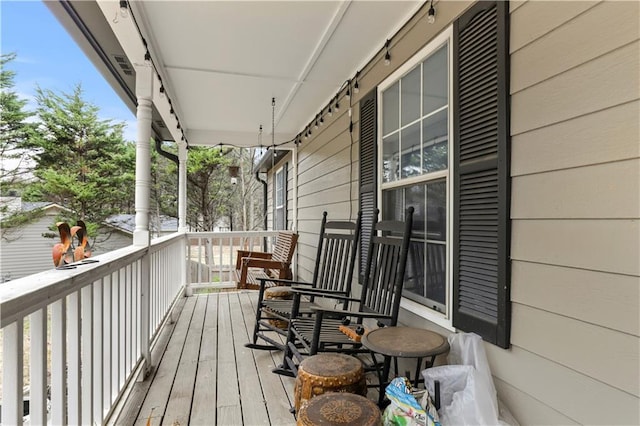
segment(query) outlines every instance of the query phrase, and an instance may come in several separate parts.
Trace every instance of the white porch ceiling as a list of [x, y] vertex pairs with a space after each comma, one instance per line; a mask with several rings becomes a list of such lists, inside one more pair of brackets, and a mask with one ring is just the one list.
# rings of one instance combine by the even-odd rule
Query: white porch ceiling
[[[264, 126], [263, 141], [267, 146], [271, 142], [272, 98], [276, 99], [275, 115], [276, 143], [281, 143], [292, 138], [306, 126], [337, 92], [341, 85], [355, 74], [413, 14], [422, 2], [410, 1], [360, 1], [131, 1], [130, 6], [148, 44], [155, 65], [179, 118], [188, 141], [193, 145], [217, 145], [256, 146], [259, 125]], [[111, 11], [118, 10], [118, 2], [100, 2], [104, 22], [109, 24], [122, 50], [127, 53], [131, 62], [135, 63], [139, 58], [132, 58], [127, 44], [141, 44], [140, 40], [133, 40], [130, 31], [124, 36], [117, 31]], [[90, 27], [97, 24], [84, 16], [84, 23]], [[86, 9], [79, 0], [75, 9]], [[110, 55], [118, 53], [106, 51]]]

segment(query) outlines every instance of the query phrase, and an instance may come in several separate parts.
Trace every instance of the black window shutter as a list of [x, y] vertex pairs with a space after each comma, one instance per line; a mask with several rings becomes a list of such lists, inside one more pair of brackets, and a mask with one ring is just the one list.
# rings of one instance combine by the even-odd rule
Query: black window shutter
[[374, 89], [361, 99], [359, 105], [360, 109], [359, 160], [359, 207], [362, 214], [361, 225], [361, 234], [359, 251], [360, 255], [359, 270], [359, 280], [361, 284], [364, 280], [364, 274], [372, 224], [374, 212], [377, 207], [377, 145], [376, 141], [377, 129], [377, 89]]
[[453, 271], [454, 277], [453, 300], [453, 325], [460, 330], [477, 333], [487, 341], [505, 348], [509, 347], [510, 323], [510, 278], [509, 255], [510, 233], [509, 210], [510, 183], [509, 176], [509, 82], [508, 47], [508, 2], [478, 2], [454, 23], [454, 133], [455, 137], [454, 160], [454, 200]]

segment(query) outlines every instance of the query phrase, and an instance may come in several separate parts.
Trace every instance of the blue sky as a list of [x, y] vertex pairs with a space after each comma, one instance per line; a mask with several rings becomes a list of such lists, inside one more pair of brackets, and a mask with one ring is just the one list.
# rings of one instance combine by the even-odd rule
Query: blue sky
[[76, 84], [80, 83], [84, 91], [84, 99], [99, 107], [101, 119], [111, 119], [117, 122], [126, 122], [125, 139], [135, 141], [135, 117], [123, 103], [49, 10], [42, 1], [10, 1], [0, 0], [0, 51], [4, 53], [17, 52], [17, 58], [8, 67], [16, 72], [14, 89], [20, 96], [29, 100], [28, 108], [33, 108], [36, 84], [45, 89], [50, 89], [56, 92], [70, 92]]

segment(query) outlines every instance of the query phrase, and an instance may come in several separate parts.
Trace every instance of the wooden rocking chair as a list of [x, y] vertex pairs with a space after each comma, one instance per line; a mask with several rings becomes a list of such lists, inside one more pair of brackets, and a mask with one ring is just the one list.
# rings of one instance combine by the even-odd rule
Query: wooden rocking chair
[[[271, 278], [259, 278], [260, 288], [256, 313], [256, 321], [252, 341], [244, 346], [254, 349], [281, 350], [285, 348], [278, 337], [268, 332], [274, 332], [283, 336], [287, 336], [287, 329], [274, 324], [274, 319], [281, 323], [288, 324], [292, 305], [292, 300], [265, 299], [265, 290], [270, 286], [290, 286], [307, 288], [312, 294], [301, 301], [298, 310], [302, 312], [311, 312], [311, 307], [316, 306], [313, 301], [316, 294], [348, 296], [350, 293], [360, 233], [361, 214], [359, 213], [356, 222], [346, 221], [327, 221], [327, 212], [323, 212], [313, 276], [311, 283]], [[258, 344], [259, 339], [269, 344]]]
[[[364, 326], [395, 326], [397, 322], [408, 254], [414, 208], [410, 207], [406, 210], [405, 221], [385, 221], [377, 222], [377, 210], [374, 218], [362, 291], [359, 300], [345, 296], [331, 295], [332, 298], [351, 303], [353, 309], [339, 309], [321, 306], [312, 308], [313, 315], [299, 315], [301, 296], [311, 293], [307, 290], [295, 289], [290, 322], [284, 354], [283, 364], [273, 372], [293, 376], [297, 375], [297, 368], [304, 356], [313, 355], [320, 352], [363, 353], [367, 351], [354, 336], [361, 333]], [[354, 333], [345, 332], [345, 326], [354, 331]], [[373, 325], [362, 323], [366, 320]]]

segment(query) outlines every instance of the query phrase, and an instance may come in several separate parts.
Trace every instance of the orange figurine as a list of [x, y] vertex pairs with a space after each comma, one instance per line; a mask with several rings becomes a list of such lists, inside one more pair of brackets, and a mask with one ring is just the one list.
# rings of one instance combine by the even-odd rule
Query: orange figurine
[[73, 254], [71, 250], [71, 245], [72, 241], [71, 236], [71, 231], [69, 225], [65, 222], [58, 222], [56, 225], [59, 231], [61, 243], [58, 243], [53, 246], [53, 250], [52, 252], [54, 265], [57, 267], [73, 262]]
[[86, 226], [82, 220], [78, 220], [76, 226], [71, 228], [71, 234], [72, 236], [76, 235], [78, 239], [78, 243], [74, 251], [74, 256], [73, 254], [74, 261], [80, 261], [91, 256], [91, 251], [88, 242]]

